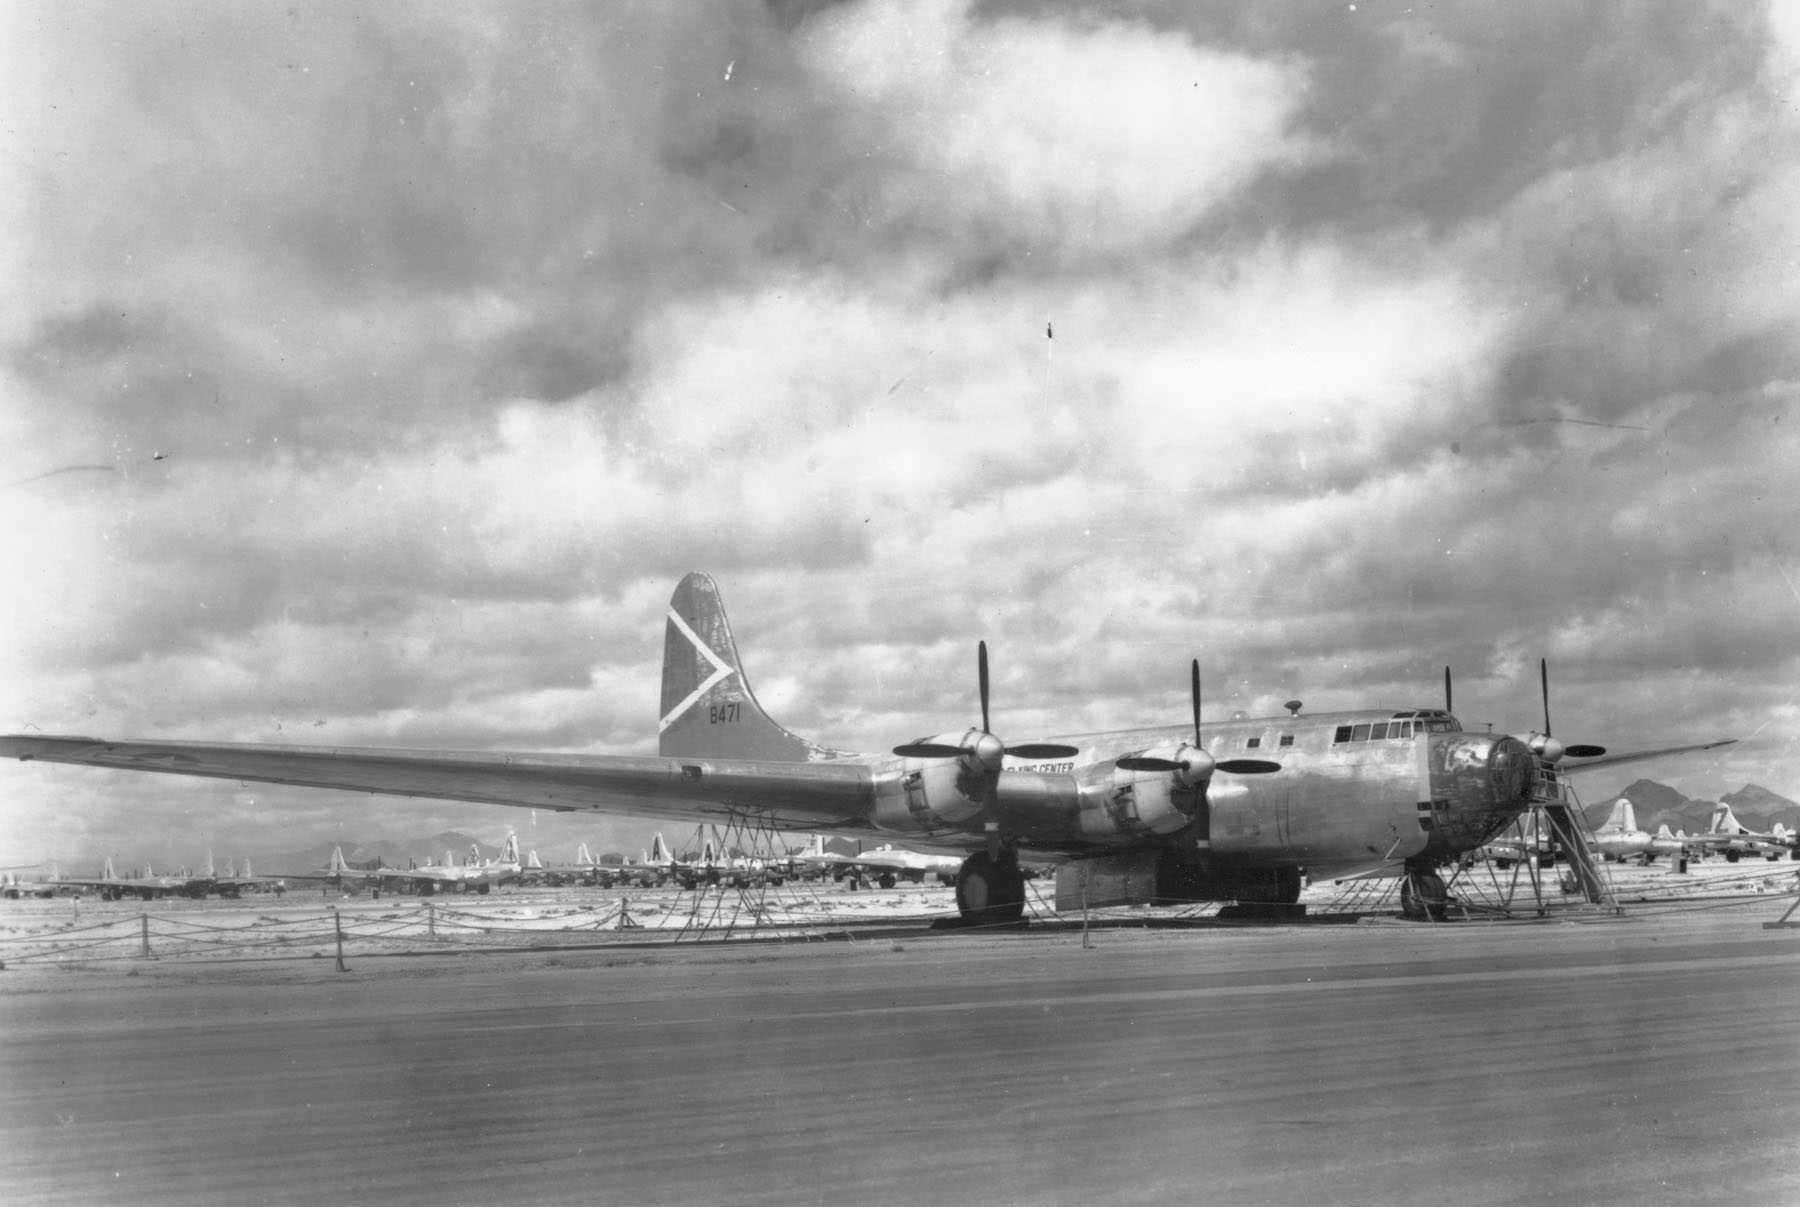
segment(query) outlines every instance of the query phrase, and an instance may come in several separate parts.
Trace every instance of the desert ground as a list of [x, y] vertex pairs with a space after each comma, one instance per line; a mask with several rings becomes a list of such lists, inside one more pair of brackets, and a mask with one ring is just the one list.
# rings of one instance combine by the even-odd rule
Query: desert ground
[[[1800, 1053], [1791, 1025], [1800, 995], [1800, 929], [1769, 929], [1793, 903], [1783, 868], [1753, 870], [1785, 891], [1731, 892], [1498, 922], [1406, 923], [1375, 911], [1343, 924], [1231, 926], [1114, 911], [1088, 928], [1051, 918], [995, 934], [929, 928], [945, 889], [817, 896], [862, 925], [686, 935], [657, 928], [558, 929], [582, 909], [603, 920], [612, 897], [523, 894], [441, 902], [442, 914], [502, 918], [491, 933], [351, 939], [343, 967], [317, 927], [251, 949], [206, 947], [157, 931], [148, 960], [125, 943], [21, 962], [31, 935], [166, 916], [209, 936], [284, 917], [413, 925], [417, 900], [344, 900], [313, 891], [234, 902], [109, 903], [7, 902], [0, 929], [14, 955], [0, 974], [0, 1184], [9, 1203], [872, 1203], [968, 1200], [997, 1203], [1795, 1203], [1800, 1193], [1791, 1122], [1800, 1115]], [[685, 908], [662, 889], [632, 895], [648, 921]]]

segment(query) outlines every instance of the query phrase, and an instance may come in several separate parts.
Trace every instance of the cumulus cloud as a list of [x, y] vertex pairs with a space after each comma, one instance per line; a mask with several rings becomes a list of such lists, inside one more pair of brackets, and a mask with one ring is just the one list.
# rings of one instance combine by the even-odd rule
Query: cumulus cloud
[[[1797, 41], [1783, 12], [1624, 3], [1496, 20], [1479, 10], [997, 6], [941, 0], [925, 6], [535, 6], [528, 11], [202, 9], [181, 15], [17, 5], [7, 13], [0, 264], [18, 287], [0, 301], [5, 436], [0, 729], [601, 752], [652, 749], [662, 607], [683, 571], [716, 573], [759, 692], [790, 726], [843, 748], [881, 749], [972, 716], [974, 641], [994, 645], [997, 717], [1016, 735], [1180, 720], [1189, 657], [1206, 661], [1210, 712], [1435, 702], [1450, 663], [1466, 717], [1522, 730], [1537, 718], [1535, 659], [1551, 657], [1566, 723], [1604, 744], [1757, 733], [1728, 759], [1660, 772], [1700, 795], [1739, 775], [1800, 798], [1789, 762], [1800, 548], [1780, 509], [1795, 495]], [[334, 836], [473, 828], [494, 841], [520, 817], [494, 810], [34, 770], [14, 775], [0, 840], [49, 854], [194, 859], [199, 841], [263, 852]], [[537, 821], [543, 841], [643, 843], [653, 823]]]

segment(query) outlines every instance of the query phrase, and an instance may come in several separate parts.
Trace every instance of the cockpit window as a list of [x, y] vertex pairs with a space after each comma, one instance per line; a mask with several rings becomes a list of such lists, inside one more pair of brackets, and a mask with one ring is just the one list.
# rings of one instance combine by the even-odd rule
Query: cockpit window
[[1352, 736], [1352, 741], [1363, 741], [1368, 739], [1371, 727], [1368, 723], [1355, 725]]

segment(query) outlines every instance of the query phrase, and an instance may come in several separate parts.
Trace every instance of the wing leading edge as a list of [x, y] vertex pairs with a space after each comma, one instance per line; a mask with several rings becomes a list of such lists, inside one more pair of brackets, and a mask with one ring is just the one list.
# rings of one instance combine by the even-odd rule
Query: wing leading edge
[[98, 738], [0, 735], [0, 757], [118, 769], [566, 811], [637, 814], [701, 821], [734, 814], [760, 816], [777, 827], [854, 829], [868, 826], [874, 799], [873, 771], [868, 765], [854, 762], [779, 763], [729, 759], [457, 752], [227, 743], [108, 741]]
[[1734, 744], [1738, 741], [1734, 738], [1681, 746], [1623, 753], [1584, 760], [1570, 759], [1560, 764], [1559, 770], [1564, 773], [1575, 773], [1593, 769], [1687, 753], [1713, 749]]

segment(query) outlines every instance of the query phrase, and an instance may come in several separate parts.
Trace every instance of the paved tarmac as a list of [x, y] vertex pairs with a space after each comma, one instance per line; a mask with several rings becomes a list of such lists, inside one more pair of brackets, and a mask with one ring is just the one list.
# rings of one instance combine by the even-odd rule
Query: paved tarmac
[[1204, 931], [1102, 930], [1088, 951], [1077, 934], [931, 935], [876, 941], [353, 960], [343, 975], [324, 959], [237, 964], [113, 963], [92, 971], [34, 968], [0, 971], [0, 1197], [10, 1203], [782, 1204], [843, 1203], [1241, 1204], [1800, 1203], [1800, 1047], [1792, 1026], [1800, 992], [1800, 931], [1763, 930], [1778, 911], [1751, 907], [1677, 920], [1427, 927], [1398, 924]]

